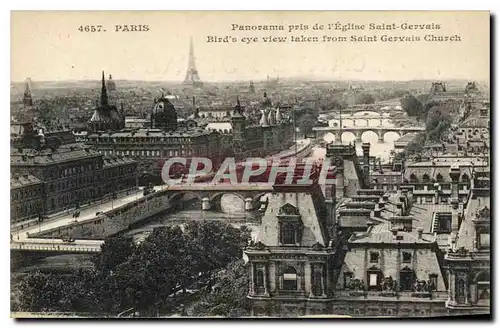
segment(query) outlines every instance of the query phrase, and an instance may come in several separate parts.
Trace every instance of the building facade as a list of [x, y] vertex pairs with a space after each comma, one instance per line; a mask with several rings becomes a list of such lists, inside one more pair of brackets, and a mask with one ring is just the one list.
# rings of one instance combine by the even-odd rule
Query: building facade
[[[151, 183], [161, 183], [161, 173], [164, 162], [168, 159], [174, 157], [180, 157], [189, 159], [195, 157], [205, 157], [211, 159], [215, 169], [227, 157], [234, 157], [240, 160], [250, 156], [264, 157], [283, 150], [293, 145], [293, 124], [288, 120], [283, 119], [279, 110], [268, 108], [264, 116], [264, 123], [257, 126], [247, 126], [247, 119], [244, 115], [243, 109], [238, 100], [236, 105], [233, 109], [228, 120], [229, 127], [223, 131], [218, 131], [197, 126], [196, 118], [180, 121], [177, 117], [176, 110], [167, 97], [163, 96], [155, 101], [150, 117], [150, 127], [141, 129], [123, 129], [115, 131], [99, 131], [88, 135], [88, 144], [104, 156], [121, 156], [133, 158], [139, 162], [140, 184]], [[272, 118], [272, 124], [268, 123], [267, 118]]]
[[331, 232], [333, 228], [333, 201], [326, 202], [318, 185], [298, 185], [276, 186], [276, 192], [269, 197], [268, 206], [262, 219], [262, 224], [256, 242], [248, 246], [245, 251], [249, 261], [250, 290], [248, 296], [252, 302], [252, 316], [278, 316], [282, 317], [297, 316], [308, 314], [323, 313], [327, 310], [325, 300], [331, 299], [331, 292], [334, 279], [334, 264], [335, 258], [334, 241], [330, 240]]
[[44, 205], [44, 188], [42, 181], [34, 176], [29, 174], [18, 174], [12, 176], [10, 181], [11, 209], [11, 223], [17, 223], [31, 219], [36, 218], [43, 213]]
[[[48, 214], [72, 208], [76, 208], [81, 205], [108, 197], [113, 193], [117, 194], [128, 191], [136, 187], [137, 163], [132, 160], [124, 160], [112, 162], [104, 162], [101, 154], [81, 144], [75, 143], [67, 143], [61, 144], [60, 139], [56, 137], [45, 137], [43, 129], [25, 128], [21, 136], [16, 135], [11, 150], [11, 172], [15, 175], [31, 175], [39, 179], [41, 184], [43, 205], [39, 213]], [[115, 189], [105, 187], [111, 183], [108, 179], [113, 179]]]

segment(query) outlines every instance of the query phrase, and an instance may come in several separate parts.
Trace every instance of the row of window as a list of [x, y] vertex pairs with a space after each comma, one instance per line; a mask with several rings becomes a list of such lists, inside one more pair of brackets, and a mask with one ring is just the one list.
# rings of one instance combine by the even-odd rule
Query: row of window
[[75, 178], [67, 179], [63, 181], [58, 182], [49, 184], [49, 192], [56, 192], [63, 191], [92, 184], [97, 183], [100, 181], [100, 177], [96, 175], [88, 175], [86, 176], [82, 176]]
[[[412, 173], [410, 176], [410, 182], [413, 183], [417, 183], [420, 181], [419, 180], [416, 175]], [[469, 182], [470, 180], [469, 176], [465, 173], [463, 173], [460, 179], [461, 182]], [[431, 179], [429, 175], [427, 174], [423, 174], [422, 178], [422, 182], [427, 183], [431, 182]], [[444, 176], [439, 173], [438, 173], [435, 178], [435, 181], [438, 182], [444, 182]]]
[[30, 217], [36, 215], [37, 215], [41, 212], [43, 208], [41, 199], [33, 202], [27, 202], [21, 203], [11, 207], [11, 220], [14, 222], [22, 221], [23, 218]]
[[[99, 150], [100, 153], [106, 156], [111, 156], [115, 155], [122, 156], [130, 156], [159, 157], [163, 156], [167, 157], [184, 156], [191, 156], [195, 155], [196, 150], [190, 149], [179, 149], [181, 150], [175, 149], [176, 150], [169, 149], [171, 150], [166, 150], [162, 151], [158, 150]], [[201, 153], [199, 151], [198, 155]]]
[[26, 199], [36, 197], [40, 197], [42, 193], [42, 186], [38, 185], [38, 186], [27, 187], [16, 189], [11, 191], [11, 201], [22, 201]]
[[[411, 263], [412, 261], [412, 254], [411, 252], [403, 251], [402, 254], [402, 263]], [[380, 257], [380, 253], [378, 252], [370, 252], [370, 263], [379, 263]]]
[[51, 168], [46, 171], [47, 178], [55, 179], [65, 177], [73, 175], [86, 173], [101, 169], [102, 168], [102, 164], [98, 162], [94, 162], [96, 163], [91, 163], [83, 165], [69, 167], [63, 168]]
[[121, 166], [117, 168], [116, 167], [114, 168], [106, 169], [104, 172], [104, 178], [109, 178], [126, 175], [126, 174], [130, 174], [135, 172], [135, 168], [131, 165], [126, 165], [128, 166]]
[[147, 136], [145, 137], [118, 138], [101, 137], [97, 139], [97, 143], [110, 143], [108, 142], [117, 143], [155, 143], [176, 144], [181, 144], [192, 143], [193, 138], [175, 137], [172, 136], [168, 137], [153, 137]]

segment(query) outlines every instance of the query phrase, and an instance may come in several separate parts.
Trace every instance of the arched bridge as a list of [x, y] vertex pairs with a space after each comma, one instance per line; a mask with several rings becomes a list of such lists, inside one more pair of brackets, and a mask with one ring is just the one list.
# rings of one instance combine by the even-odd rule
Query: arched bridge
[[314, 127], [313, 129], [316, 133], [316, 139], [323, 139], [326, 134], [330, 133], [334, 134], [336, 140], [341, 140], [342, 133], [349, 132], [353, 133], [356, 137], [356, 141], [361, 141], [362, 135], [366, 132], [370, 131], [376, 133], [378, 136], [378, 141], [383, 143], [384, 139], [384, 135], [388, 132], [395, 132], [401, 137], [409, 133], [412, 133], [425, 131], [425, 127], [406, 127], [408, 128], [400, 127], [346, 127], [341, 129], [334, 127]]
[[211, 184], [194, 183], [192, 184], [179, 184], [166, 187], [164, 192], [173, 200], [184, 197], [186, 195], [195, 195], [201, 202], [202, 210], [207, 211], [214, 207], [220, 207], [220, 201], [223, 195], [230, 194], [237, 196], [245, 203], [245, 210], [250, 211], [254, 209], [259, 202], [262, 195], [273, 192], [273, 188], [272, 184], [266, 183], [254, 183], [242, 184], [244, 183], [234, 184], [227, 183]]
[[[398, 98], [397, 103], [392, 102], [392, 103], [386, 102], [388, 103], [366, 104], [354, 105], [347, 107], [349, 108], [342, 109], [342, 113], [349, 113], [351, 114], [361, 112], [371, 111], [379, 113], [395, 113], [403, 111], [395, 107], [400, 104]], [[321, 113], [334, 112], [339, 112], [339, 109], [328, 110]]]
[[[370, 120], [371, 121], [375, 121], [379, 122], [379, 125], [382, 126], [384, 125], [384, 119], [388, 119], [388, 117], [380, 115], [369, 114], [369, 115], [358, 116], [352, 115], [342, 115], [342, 120], [344, 124], [347, 121], [352, 121], [353, 126], [356, 126], [356, 123], [361, 121], [365, 122], [365, 126], [368, 126]], [[328, 122], [333, 120], [335, 123], [340, 124], [340, 119], [336, 116], [332, 116], [331, 118], [327, 118]]]

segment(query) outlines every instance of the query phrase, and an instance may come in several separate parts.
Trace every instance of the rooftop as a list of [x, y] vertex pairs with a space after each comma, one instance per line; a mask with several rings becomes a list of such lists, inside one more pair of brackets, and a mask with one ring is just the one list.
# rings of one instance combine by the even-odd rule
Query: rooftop
[[99, 153], [94, 150], [87, 148], [80, 144], [66, 144], [54, 149], [44, 149], [40, 150], [28, 148], [19, 149], [15, 148], [11, 148], [11, 165], [40, 165], [58, 163], [72, 161], [87, 158], [101, 156]]
[[121, 165], [134, 163], [138, 162], [130, 158], [124, 157], [106, 157], [104, 158], [103, 159], [103, 167], [105, 168], [117, 166]]
[[10, 183], [10, 188], [13, 189], [21, 187], [30, 185], [39, 184], [41, 183], [41, 180], [36, 177], [35, 176], [26, 174], [27, 175], [17, 175], [11, 176]]
[[101, 138], [125, 138], [156, 137], [160, 138], [165, 137], [171, 138], [190, 137], [196, 137], [208, 135], [212, 133], [201, 128], [195, 128], [193, 129], [185, 130], [169, 131], [165, 131], [158, 129], [148, 129], [128, 130], [124, 130], [117, 132], [111, 133], [93, 134], [88, 137], [92, 139]]
[[418, 237], [418, 233], [415, 228], [412, 232], [399, 231], [395, 235], [390, 229], [390, 223], [382, 223], [372, 227], [367, 232], [353, 235], [349, 240], [349, 244], [363, 244], [367, 243], [380, 244], [401, 244], [405, 243], [418, 244], [431, 244], [436, 240], [434, 235], [428, 234], [423, 234], [421, 239]]

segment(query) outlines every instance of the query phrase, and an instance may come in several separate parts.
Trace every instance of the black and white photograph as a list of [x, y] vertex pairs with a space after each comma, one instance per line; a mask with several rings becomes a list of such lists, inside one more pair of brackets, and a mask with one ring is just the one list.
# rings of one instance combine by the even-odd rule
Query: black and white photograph
[[373, 318], [449, 318], [465, 316], [472, 320], [491, 316], [491, 230], [490, 11], [12, 11], [10, 38], [10, 312], [12, 318], [156, 319], [223, 318], [315, 318], [348, 319]]

